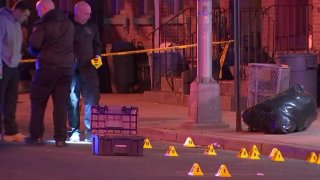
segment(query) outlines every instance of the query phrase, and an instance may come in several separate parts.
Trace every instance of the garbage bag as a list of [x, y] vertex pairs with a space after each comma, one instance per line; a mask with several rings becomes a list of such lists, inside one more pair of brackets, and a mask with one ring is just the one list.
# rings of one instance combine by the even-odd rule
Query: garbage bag
[[308, 128], [317, 117], [317, 113], [316, 109], [317, 105], [315, 100], [311, 94], [307, 93], [301, 85], [296, 85], [277, 95], [253, 106], [248, 109], [242, 114], [243, 120], [248, 126], [250, 130], [266, 132], [266, 133], [285, 134], [304, 130]]

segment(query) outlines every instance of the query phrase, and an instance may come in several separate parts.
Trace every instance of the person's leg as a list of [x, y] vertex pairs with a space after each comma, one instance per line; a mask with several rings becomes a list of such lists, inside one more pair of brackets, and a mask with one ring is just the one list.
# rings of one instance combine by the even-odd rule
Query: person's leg
[[[54, 138], [56, 142], [56, 146], [63, 146], [65, 145], [65, 141], [67, 137], [67, 130], [66, 125], [68, 113], [68, 106], [70, 99], [70, 84], [72, 77], [72, 71], [71, 67], [69, 71], [69, 69], [58, 69], [57, 72], [59, 74], [55, 83], [55, 86], [52, 93], [52, 97], [54, 109], [53, 112], [54, 134]], [[61, 143], [63, 144], [58, 144]]]
[[44, 115], [48, 100], [52, 89], [52, 85], [54, 78], [56, 75], [49, 69], [41, 69], [36, 71], [35, 76], [32, 82], [30, 97], [31, 103], [31, 111], [29, 127], [29, 131], [31, 140], [34, 140], [39, 139], [43, 137], [44, 129]]
[[70, 89], [70, 98], [68, 108], [68, 123], [71, 131], [70, 132], [70, 141], [74, 141], [76, 142], [80, 141], [80, 114], [79, 110], [80, 98], [80, 85], [79, 72], [76, 70], [75, 70], [72, 77]]
[[[5, 132], [4, 134], [10, 136], [18, 134], [18, 125], [17, 127], [15, 112], [16, 114], [16, 108], [18, 96], [19, 71], [18, 68], [10, 68], [4, 64], [3, 69], [4, 73], [3, 82], [3, 95], [2, 95], [4, 100], [3, 113], [4, 126]], [[22, 142], [23, 138], [23, 136], [21, 140]]]
[[97, 73], [95, 69], [90, 67], [90, 68], [80, 71], [81, 83], [81, 91], [84, 101], [84, 111], [85, 109], [84, 123], [86, 134], [85, 133], [86, 140], [90, 140], [91, 138], [90, 128], [91, 124], [91, 108], [93, 105], [97, 105], [99, 104], [100, 94], [99, 85], [99, 81]]

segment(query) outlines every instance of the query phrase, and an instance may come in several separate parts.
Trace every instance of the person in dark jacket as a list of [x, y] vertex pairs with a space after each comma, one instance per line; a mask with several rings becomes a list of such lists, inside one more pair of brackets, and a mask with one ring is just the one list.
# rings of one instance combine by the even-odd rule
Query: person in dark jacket
[[65, 141], [67, 137], [67, 126], [66, 128], [70, 86], [72, 75], [72, 68], [74, 64], [73, 44], [74, 28], [72, 23], [63, 12], [55, 9], [53, 2], [50, 0], [39, 0], [36, 5], [37, 12], [41, 19], [34, 28], [29, 41], [31, 50], [37, 54], [36, 66], [36, 70], [34, 78], [32, 82], [30, 97], [31, 101], [31, 112], [29, 128], [30, 136], [25, 139], [26, 144], [43, 144], [44, 124], [44, 114], [50, 94], [53, 102], [53, 111], [54, 137], [57, 147], [62, 147], [66, 145]]
[[102, 58], [98, 56], [101, 52], [101, 46], [99, 38], [99, 34], [97, 26], [93, 23], [89, 21], [90, 16], [91, 12], [91, 6], [84, 1], [81, 1], [75, 4], [74, 11], [74, 16], [73, 21], [75, 30], [74, 43], [74, 52], [76, 60], [76, 64], [72, 81], [71, 86], [70, 100], [68, 116], [69, 124], [71, 130], [71, 134], [70, 141], [75, 142], [80, 142], [80, 115], [79, 110], [80, 94], [82, 95], [84, 104], [84, 117], [85, 137], [85, 141], [91, 141], [90, 125], [91, 115], [91, 106], [96, 105], [99, 103], [100, 94], [99, 89], [99, 80], [96, 68], [91, 64], [91, 59], [96, 58]]
[[24, 140], [25, 136], [19, 132], [15, 114], [18, 97], [19, 71], [18, 66], [21, 59], [22, 42], [22, 38], [21, 23], [27, 19], [30, 14], [30, 5], [28, 1], [24, 0], [25, 1], [17, 1], [11, 10], [7, 8], [1, 8], [0, 11], [0, 132], [2, 136], [2, 120], [3, 118], [5, 132], [4, 133], [3, 140], [9, 142], [17, 141], [20, 142]]

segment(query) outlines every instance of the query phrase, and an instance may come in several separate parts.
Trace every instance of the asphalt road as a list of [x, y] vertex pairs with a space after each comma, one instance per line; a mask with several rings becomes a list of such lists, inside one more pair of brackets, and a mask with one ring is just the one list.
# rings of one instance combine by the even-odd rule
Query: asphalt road
[[[136, 180], [149, 179], [169, 180], [182, 179], [217, 179], [216, 175], [222, 163], [226, 165], [233, 179], [265, 179], [269, 180], [282, 179], [299, 180], [303, 179], [314, 180], [320, 180], [320, 165], [312, 164], [300, 160], [288, 159], [284, 156], [285, 162], [273, 162], [265, 156], [260, 156], [261, 160], [238, 159], [236, 156], [238, 152], [216, 149], [217, 156], [207, 156], [203, 155], [204, 147], [192, 148], [184, 148], [181, 144], [177, 144], [162, 142], [151, 142], [154, 149], [144, 150], [144, 156], [98, 156], [91, 154], [91, 144], [70, 144], [65, 148], [57, 148], [52, 144], [49, 143], [44, 146], [28, 146], [21, 144], [0, 144], [0, 179], [19, 180], [28, 179], [26, 180], [75, 179], [92, 179], [97, 180], [101, 179], [120, 180], [132, 179]], [[198, 163], [205, 176], [193, 177], [187, 175], [194, 163]], [[169, 145], [174, 145], [179, 157], [165, 157], [164, 155]]]

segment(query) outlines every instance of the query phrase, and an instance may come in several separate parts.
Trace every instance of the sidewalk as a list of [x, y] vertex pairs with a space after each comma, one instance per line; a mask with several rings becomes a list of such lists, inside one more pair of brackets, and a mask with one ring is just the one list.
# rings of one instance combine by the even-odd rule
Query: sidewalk
[[[214, 128], [210, 127], [196, 128], [186, 128], [185, 124], [188, 122], [188, 108], [176, 105], [159, 104], [145, 101], [142, 94], [101, 94], [100, 105], [123, 105], [136, 106], [139, 108], [138, 127], [138, 134], [149, 138], [152, 144], [152, 140], [162, 140], [172, 142], [184, 143], [187, 137], [191, 137], [196, 145], [207, 145], [211, 143], [215, 143], [217, 149], [219, 145], [222, 149], [239, 151], [240, 148], [245, 147], [248, 151], [255, 143], [261, 153], [267, 155], [271, 152], [272, 148], [277, 147], [281, 152], [284, 157], [289, 157], [299, 159], [305, 159], [310, 152], [320, 153], [320, 115], [310, 128], [305, 131], [283, 135], [277, 135], [252, 132], [248, 132], [246, 126], [242, 124], [243, 132], [236, 132], [235, 124], [236, 124], [235, 112], [222, 111], [222, 120], [230, 127], [224, 128]], [[28, 127], [30, 108], [29, 93], [19, 94], [17, 113], [17, 119], [21, 132], [28, 134]], [[45, 138], [52, 139], [53, 124], [52, 121], [52, 103], [50, 99], [47, 108], [45, 118], [45, 127], [46, 131]]]

